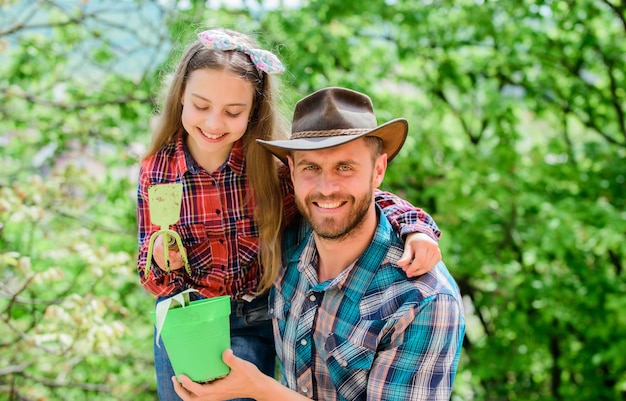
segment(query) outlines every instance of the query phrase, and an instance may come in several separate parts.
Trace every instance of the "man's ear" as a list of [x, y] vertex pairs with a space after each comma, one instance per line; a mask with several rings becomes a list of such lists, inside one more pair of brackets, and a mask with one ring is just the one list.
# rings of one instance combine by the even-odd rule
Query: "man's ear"
[[287, 157], [288, 164], [290, 176], [293, 183], [294, 177], [294, 164], [293, 159], [291, 154], [289, 154], [285, 157]]
[[376, 158], [374, 166], [373, 179], [373, 184], [375, 188], [378, 188], [381, 184], [384, 178], [387, 166], [387, 154], [383, 153]]

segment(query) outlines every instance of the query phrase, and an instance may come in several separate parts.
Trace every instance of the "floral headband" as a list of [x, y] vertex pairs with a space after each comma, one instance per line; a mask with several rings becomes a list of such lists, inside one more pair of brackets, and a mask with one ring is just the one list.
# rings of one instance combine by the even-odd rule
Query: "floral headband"
[[225, 51], [230, 50], [234, 50], [242, 52], [249, 56], [251, 60], [259, 70], [263, 71], [268, 74], [278, 74], [283, 72], [285, 68], [278, 58], [271, 52], [261, 49], [253, 49], [246, 45], [238, 42], [235, 38], [224, 32], [216, 30], [208, 30], [199, 33], [198, 36], [201, 43], [211, 50]]

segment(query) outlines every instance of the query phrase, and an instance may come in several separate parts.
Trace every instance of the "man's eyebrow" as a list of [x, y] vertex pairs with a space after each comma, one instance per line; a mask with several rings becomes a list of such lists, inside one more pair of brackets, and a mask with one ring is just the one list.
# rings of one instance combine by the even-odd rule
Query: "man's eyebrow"
[[[334, 163], [335, 166], [345, 165], [349, 165], [358, 166], [362, 164], [353, 159], [341, 159], [343, 160], [339, 160]], [[319, 165], [319, 163], [310, 160], [305, 157], [304, 157], [295, 164], [296, 166], [305, 165]]]
[[311, 161], [310, 161], [305, 157], [299, 159], [295, 165], [297, 166], [305, 164], [316, 164]]

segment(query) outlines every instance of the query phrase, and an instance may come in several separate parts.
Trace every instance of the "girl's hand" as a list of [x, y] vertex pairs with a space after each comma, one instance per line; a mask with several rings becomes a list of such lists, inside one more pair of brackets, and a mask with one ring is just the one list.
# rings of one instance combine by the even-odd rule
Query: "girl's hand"
[[425, 274], [433, 268], [436, 264], [442, 260], [441, 253], [437, 242], [424, 233], [412, 233], [407, 235], [405, 243], [405, 249], [402, 258], [398, 260], [397, 264], [404, 270], [408, 277], [414, 277]]
[[[167, 265], [164, 259], [164, 252], [163, 235], [159, 235], [156, 239], [153, 246], [153, 251], [152, 255], [154, 260], [161, 270], [167, 271]], [[169, 270], [172, 271], [180, 269], [184, 266], [183, 259], [176, 244], [169, 249], [168, 257], [169, 259]], [[171, 236], [168, 238], [172, 238]]]

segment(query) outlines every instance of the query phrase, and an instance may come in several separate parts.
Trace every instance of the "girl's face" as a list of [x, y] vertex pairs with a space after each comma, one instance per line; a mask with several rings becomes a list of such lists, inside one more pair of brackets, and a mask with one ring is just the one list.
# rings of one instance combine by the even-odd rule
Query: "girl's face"
[[216, 70], [204, 68], [196, 70], [190, 73], [181, 101], [183, 108], [181, 119], [183, 126], [189, 135], [187, 144], [192, 155], [197, 162], [209, 172], [213, 171], [226, 161], [234, 143], [242, 137], [246, 131], [253, 104], [254, 89], [251, 83], [224, 70]]

